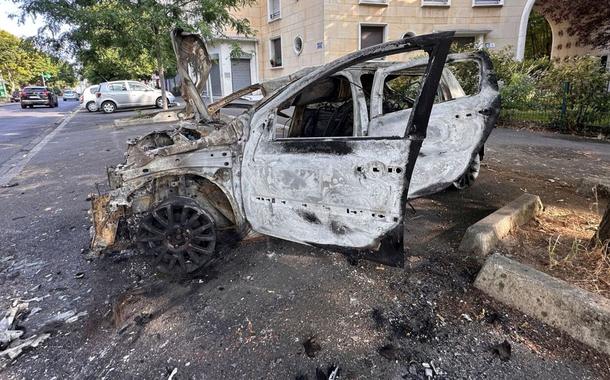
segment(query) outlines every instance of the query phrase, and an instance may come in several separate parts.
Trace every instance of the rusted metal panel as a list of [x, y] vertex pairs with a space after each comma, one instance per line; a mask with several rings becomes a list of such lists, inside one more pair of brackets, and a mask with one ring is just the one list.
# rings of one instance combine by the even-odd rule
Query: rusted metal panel
[[91, 245], [92, 251], [97, 252], [114, 245], [116, 240], [118, 224], [123, 215], [123, 211], [121, 207], [114, 207], [110, 204], [112, 199], [110, 194], [104, 194], [102, 195], [91, 195], [91, 211], [93, 224], [92, 231], [92, 238]]

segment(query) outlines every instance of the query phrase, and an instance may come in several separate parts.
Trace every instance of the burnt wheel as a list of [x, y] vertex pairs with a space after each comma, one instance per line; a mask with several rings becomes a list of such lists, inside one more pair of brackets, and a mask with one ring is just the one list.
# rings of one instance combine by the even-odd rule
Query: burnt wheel
[[477, 154], [473, 160], [470, 163], [465, 173], [455, 181], [454, 180], [453, 185], [456, 189], [461, 190], [465, 189], [473, 185], [479, 175], [481, 162], [480, 154]]
[[159, 271], [169, 274], [184, 275], [193, 272], [209, 263], [214, 255], [216, 240], [216, 233], [214, 221], [211, 216], [194, 201], [189, 198], [175, 197], [159, 205], [149, 213], [143, 217], [140, 223], [137, 238], [138, 245], [146, 252], [151, 254], [153, 258], [153, 263]]

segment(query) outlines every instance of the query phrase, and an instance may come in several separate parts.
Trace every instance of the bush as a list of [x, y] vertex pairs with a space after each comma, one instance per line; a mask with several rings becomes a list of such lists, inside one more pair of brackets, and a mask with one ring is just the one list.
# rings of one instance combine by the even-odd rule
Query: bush
[[[545, 117], [538, 120], [551, 120], [551, 124], [558, 124], [572, 131], [581, 131], [585, 125], [593, 125], [600, 126], [608, 124], [607, 115], [610, 104], [610, 94], [607, 87], [610, 82], [610, 73], [603, 68], [599, 57], [583, 56], [561, 61], [551, 61], [547, 58], [531, 59], [520, 62], [513, 59], [512, 53], [508, 50], [490, 53], [500, 85], [500, 92], [502, 100], [503, 115], [512, 115], [511, 118], [526, 114], [530, 115], [534, 112], [547, 113]], [[561, 113], [565, 97], [566, 113]]]
[[566, 119], [566, 125], [572, 129], [595, 123], [603, 113], [608, 112], [610, 104], [610, 94], [607, 89], [610, 81], [610, 73], [602, 68], [599, 57], [583, 56], [584, 57], [572, 58], [552, 65], [541, 79], [539, 85], [547, 97], [551, 99], [553, 103], [561, 105], [565, 96], [567, 108]]

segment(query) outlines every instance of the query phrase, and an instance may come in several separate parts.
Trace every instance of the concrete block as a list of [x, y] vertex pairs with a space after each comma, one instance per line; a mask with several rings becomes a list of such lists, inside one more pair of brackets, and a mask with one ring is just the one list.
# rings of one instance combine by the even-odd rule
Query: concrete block
[[182, 109], [178, 110], [160, 111], [154, 115], [147, 115], [139, 117], [116, 119], [113, 122], [115, 126], [120, 127], [139, 125], [146, 124], [153, 124], [170, 122], [179, 121]]
[[515, 228], [525, 223], [538, 214], [543, 210], [542, 202], [538, 196], [530, 194], [524, 194], [518, 198], [490, 215], [471, 226], [467, 230], [458, 249], [463, 252], [472, 253], [483, 257], [487, 255], [495, 245]]
[[610, 355], [610, 299], [586, 291], [520, 263], [497, 254], [489, 256], [475, 281], [475, 287], [501, 302], [517, 309], [565, 332], [573, 338], [598, 350]]

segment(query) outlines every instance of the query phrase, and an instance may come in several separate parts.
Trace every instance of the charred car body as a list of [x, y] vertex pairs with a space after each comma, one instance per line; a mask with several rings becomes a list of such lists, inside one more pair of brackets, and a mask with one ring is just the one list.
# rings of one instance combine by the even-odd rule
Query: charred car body
[[[184, 79], [182, 91], [191, 120], [171, 130], [155, 132], [129, 142], [125, 162], [108, 170], [110, 192], [92, 197], [92, 252], [101, 253], [137, 245], [153, 257], [157, 266], [165, 272], [188, 273], [205, 265], [213, 258], [217, 242], [242, 238], [254, 232], [306, 244], [335, 248], [397, 264], [402, 259], [403, 219], [408, 199], [436, 192], [452, 185], [461, 188], [468, 186], [476, 177], [485, 142], [495, 124], [499, 109], [498, 88], [489, 59], [485, 53], [447, 54], [454, 33], [446, 32], [392, 41], [355, 52], [328, 64], [296, 73], [289, 77], [254, 85], [209, 106], [203, 103], [200, 93], [211, 66], [203, 41], [196, 35], [176, 31], [172, 35], [180, 73]], [[240, 95], [260, 89], [265, 97], [236, 118], [227, 117], [218, 111]], [[468, 85], [473, 93], [469, 96], [447, 64], [473, 64], [475, 69], [459, 68], [475, 79]], [[375, 59], [419, 50], [427, 54], [427, 58], [393, 62]]]

